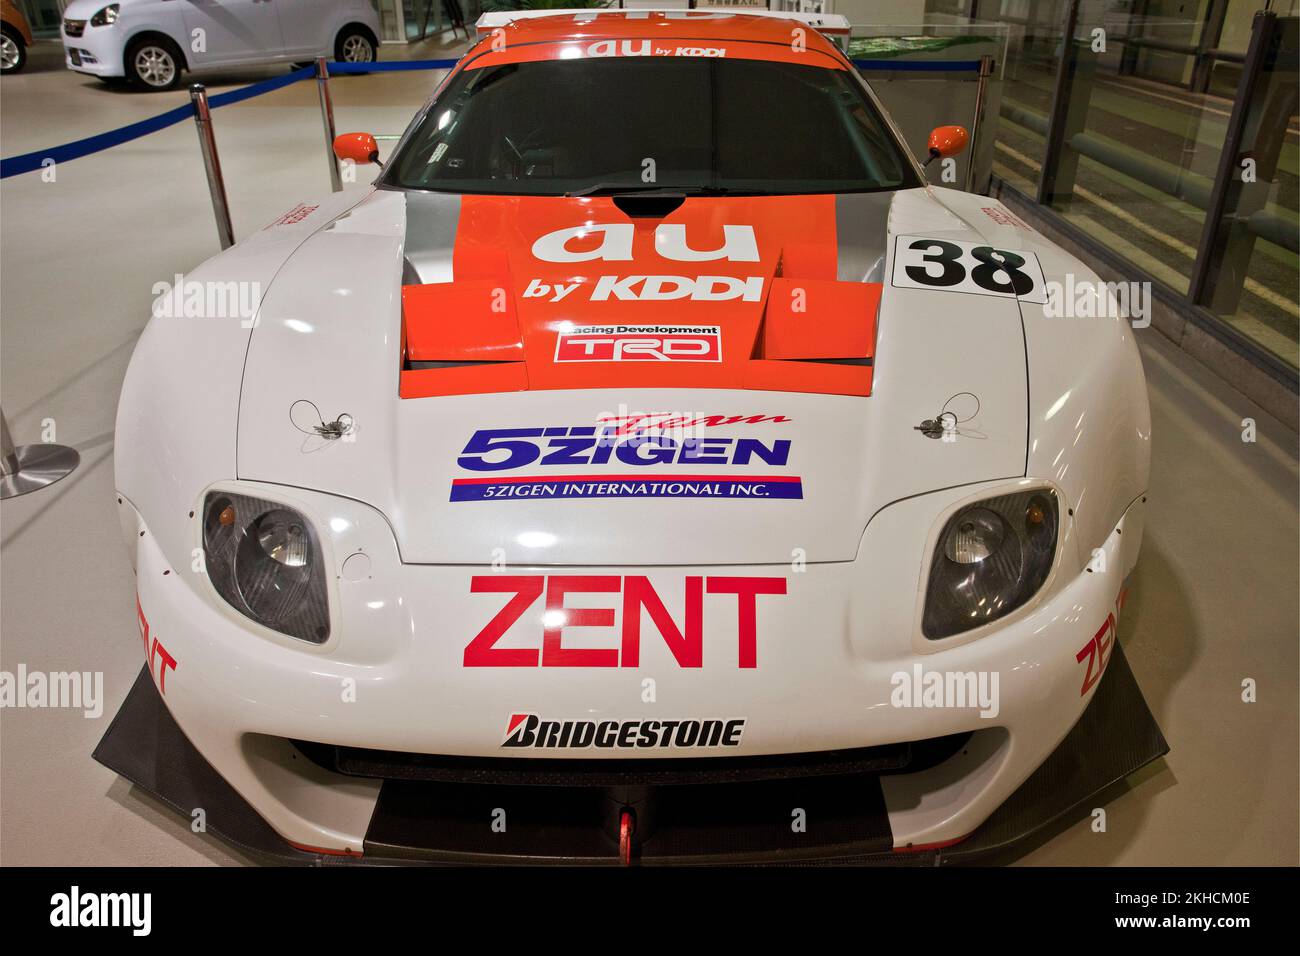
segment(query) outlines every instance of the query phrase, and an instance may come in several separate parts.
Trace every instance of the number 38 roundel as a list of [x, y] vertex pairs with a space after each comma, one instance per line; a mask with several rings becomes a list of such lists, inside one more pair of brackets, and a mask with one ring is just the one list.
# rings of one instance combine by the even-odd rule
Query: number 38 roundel
[[896, 240], [892, 276], [893, 286], [975, 294], [1014, 297], [1026, 302], [1047, 303], [1044, 275], [1034, 253], [998, 249], [988, 245], [952, 240], [899, 235]]

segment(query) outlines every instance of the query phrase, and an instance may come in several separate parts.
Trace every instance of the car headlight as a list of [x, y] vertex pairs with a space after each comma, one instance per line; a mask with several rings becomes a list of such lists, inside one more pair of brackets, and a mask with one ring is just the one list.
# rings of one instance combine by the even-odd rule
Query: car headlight
[[281, 633], [317, 644], [327, 641], [330, 631], [323, 555], [313, 526], [301, 513], [283, 504], [237, 494], [213, 492], [205, 496], [203, 524], [204, 558], [208, 575], [220, 596], [243, 615]]
[[120, 7], [120, 4], [115, 3], [102, 8], [91, 17], [90, 22], [90, 26], [104, 26], [113, 24], [117, 21]]
[[962, 508], [947, 521], [940, 535], [931, 564], [921, 631], [928, 639], [940, 639], [987, 624], [1025, 604], [1043, 585], [1053, 564], [1058, 534], [1058, 503], [1052, 489], [1037, 489], [983, 500]]

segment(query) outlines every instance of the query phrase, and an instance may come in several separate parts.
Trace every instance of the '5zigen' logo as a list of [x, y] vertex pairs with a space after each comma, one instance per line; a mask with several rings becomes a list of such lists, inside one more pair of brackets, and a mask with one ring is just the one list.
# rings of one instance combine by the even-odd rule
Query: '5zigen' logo
[[637, 467], [670, 464], [747, 466], [756, 461], [771, 466], [787, 465], [791, 444], [790, 439], [777, 439], [767, 443], [759, 439], [718, 437], [674, 439], [663, 435], [619, 435], [617, 428], [607, 428], [599, 433], [595, 426], [570, 427], [502, 429], [481, 429], [475, 432], [457, 459], [458, 467], [473, 471], [502, 471], [535, 464], [566, 468], [616, 463]]

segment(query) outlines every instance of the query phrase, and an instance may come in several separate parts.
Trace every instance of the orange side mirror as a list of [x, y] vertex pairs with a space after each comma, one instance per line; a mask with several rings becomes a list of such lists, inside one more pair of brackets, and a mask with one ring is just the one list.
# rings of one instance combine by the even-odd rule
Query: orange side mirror
[[951, 157], [960, 153], [968, 146], [969, 135], [966, 129], [960, 126], [950, 125], [935, 128], [930, 135], [928, 146], [930, 159]]
[[337, 158], [341, 160], [351, 160], [358, 164], [377, 163], [379, 154], [377, 144], [373, 135], [368, 133], [346, 133], [336, 136], [333, 142], [333, 149]]

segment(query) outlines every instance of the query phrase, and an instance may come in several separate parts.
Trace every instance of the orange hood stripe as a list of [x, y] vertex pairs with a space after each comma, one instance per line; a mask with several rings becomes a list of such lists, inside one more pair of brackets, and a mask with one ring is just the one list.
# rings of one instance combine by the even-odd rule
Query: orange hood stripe
[[663, 218], [631, 218], [608, 197], [465, 197], [461, 203], [453, 257], [453, 282], [404, 286], [401, 396], [407, 398], [522, 390], [655, 387], [775, 390], [869, 396], [880, 284], [838, 281], [834, 196], [692, 197]]

